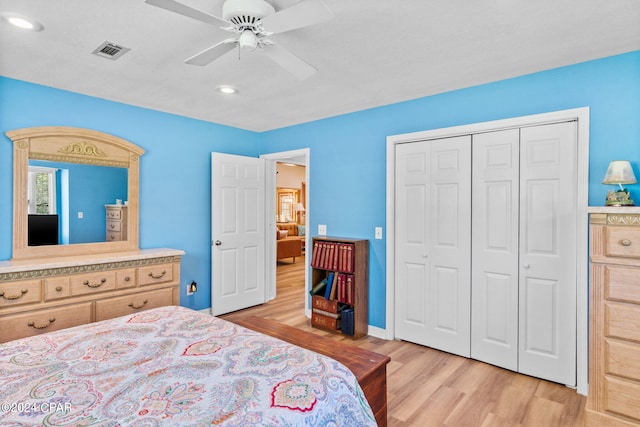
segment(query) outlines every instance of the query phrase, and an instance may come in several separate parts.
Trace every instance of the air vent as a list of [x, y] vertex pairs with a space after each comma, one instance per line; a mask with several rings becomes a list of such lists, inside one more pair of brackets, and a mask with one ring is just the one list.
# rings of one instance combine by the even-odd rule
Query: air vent
[[99, 46], [99, 47], [95, 49], [92, 53], [99, 56], [113, 60], [118, 58], [131, 49], [106, 41]]

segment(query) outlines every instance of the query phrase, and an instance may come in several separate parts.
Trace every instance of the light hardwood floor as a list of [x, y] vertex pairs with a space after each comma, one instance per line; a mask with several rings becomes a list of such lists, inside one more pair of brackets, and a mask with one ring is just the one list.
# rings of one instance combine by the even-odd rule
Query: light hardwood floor
[[388, 421], [390, 427], [467, 426], [481, 426], [485, 427], [512, 426], [550, 427], [555, 426], [582, 426], [584, 422], [585, 397], [564, 386], [522, 375], [486, 364], [402, 341], [388, 341], [368, 336], [356, 341], [313, 328], [304, 314], [304, 272], [305, 262], [304, 258], [297, 258], [295, 263], [279, 262], [277, 277], [277, 298], [265, 304], [222, 316], [229, 320], [250, 315], [268, 318], [321, 335], [348, 342], [391, 357], [388, 367]]

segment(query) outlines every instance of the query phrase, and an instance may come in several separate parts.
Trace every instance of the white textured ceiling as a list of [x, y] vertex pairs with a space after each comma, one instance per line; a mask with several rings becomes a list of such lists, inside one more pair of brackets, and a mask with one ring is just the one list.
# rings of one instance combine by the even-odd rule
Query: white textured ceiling
[[[0, 0], [0, 12], [17, 12], [39, 20], [46, 28], [40, 32], [19, 31], [0, 20], [0, 75], [124, 103], [256, 131], [264, 131], [576, 63], [640, 49], [640, 0], [324, 0], [336, 17], [325, 23], [273, 36], [273, 40], [317, 67], [320, 72], [301, 82], [258, 52], [227, 55], [204, 67], [183, 64], [185, 59], [230, 36], [228, 32], [150, 5], [140, 0]], [[130, 51], [115, 61], [90, 54], [105, 40], [128, 47]], [[223, 0], [181, 0], [187, 4], [219, 16]], [[222, 95], [214, 89], [223, 83], [237, 86], [241, 92], [234, 96]], [[300, 0], [271, 0], [277, 11]]]

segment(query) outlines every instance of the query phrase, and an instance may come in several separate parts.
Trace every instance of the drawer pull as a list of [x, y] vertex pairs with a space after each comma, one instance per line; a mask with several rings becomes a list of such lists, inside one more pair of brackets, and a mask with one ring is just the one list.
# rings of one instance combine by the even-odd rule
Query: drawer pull
[[46, 328], [55, 322], [56, 319], [54, 318], [50, 318], [49, 321], [49, 323], [41, 325], [36, 326], [34, 321], [31, 321], [27, 323], [28, 326], [33, 328], [36, 329], [44, 329]]
[[62, 287], [60, 286], [58, 286], [54, 289], [58, 292], [62, 291]]
[[148, 276], [154, 279], [159, 279], [163, 277], [166, 273], [166, 270], [164, 270], [158, 275], [154, 275], [154, 273], [152, 272], [149, 273]]
[[103, 285], [107, 280], [106, 278], [102, 278], [100, 282], [100, 283], [91, 284], [88, 280], [85, 280], [83, 283], [84, 285], [89, 287], [92, 288], [97, 288]]
[[134, 309], [139, 309], [145, 306], [148, 302], [148, 300], [144, 300], [141, 305], [135, 305], [133, 302], [128, 305], [130, 307]]
[[0, 292], [0, 297], [1, 297], [7, 300], [16, 300], [20, 298], [29, 291], [27, 290], [29, 289], [22, 289], [19, 295], [6, 296], [4, 291]]
[[620, 241], [620, 244], [623, 246], [631, 246], [632, 241], [628, 239], [624, 239]]
[[124, 279], [125, 282], [128, 282], [132, 279], [128, 276], [126, 276]]

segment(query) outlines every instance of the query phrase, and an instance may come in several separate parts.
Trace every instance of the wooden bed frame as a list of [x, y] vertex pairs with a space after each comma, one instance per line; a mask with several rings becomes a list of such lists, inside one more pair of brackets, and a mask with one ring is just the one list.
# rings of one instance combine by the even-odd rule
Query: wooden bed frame
[[387, 408], [386, 365], [391, 361], [389, 357], [326, 337], [314, 334], [267, 319], [254, 316], [232, 321], [242, 326], [265, 334], [316, 352], [332, 358], [340, 362], [350, 369], [357, 379], [370, 405], [379, 426], [385, 427], [387, 423]]

